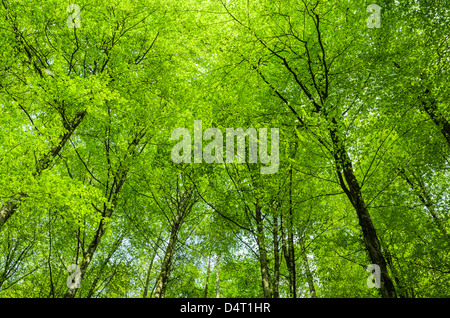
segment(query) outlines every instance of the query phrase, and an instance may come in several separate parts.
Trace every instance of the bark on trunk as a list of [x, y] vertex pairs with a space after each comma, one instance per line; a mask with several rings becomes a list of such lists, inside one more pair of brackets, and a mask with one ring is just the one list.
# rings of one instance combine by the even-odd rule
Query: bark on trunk
[[340, 184], [356, 211], [357, 215], [363, 234], [364, 241], [366, 249], [373, 264], [379, 265], [381, 273], [381, 286], [380, 291], [383, 298], [396, 298], [396, 291], [387, 269], [386, 262], [381, 249], [381, 246], [365, 202], [361, 193], [361, 188], [354, 173], [352, 163], [345, 146], [340, 136], [340, 132], [338, 128], [338, 124], [335, 118], [332, 118], [330, 123], [331, 125], [329, 130], [333, 146], [334, 157], [336, 162], [336, 170]]
[[282, 217], [282, 248], [283, 254], [285, 259], [288, 272], [288, 277], [289, 287], [290, 297], [292, 298], [296, 298], [295, 276], [295, 263], [290, 256], [290, 250], [285, 236], [284, 229], [284, 222]]
[[257, 233], [256, 238], [259, 251], [259, 258], [261, 271], [262, 281], [262, 286], [265, 299], [266, 298], [272, 298], [272, 292], [270, 284], [270, 275], [269, 271], [267, 258], [267, 254], [264, 237], [262, 216], [261, 212], [261, 208], [257, 205], [255, 207], [255, 215], [257, 227]]
[[179, 230], [181, 227], [181, 222], [177, 222], [172, 225], [171, 234], [169, 242], [166, 249], [163, 261], [161, 267], [160, 273], [157, 280], [155, 293], [154, 294], [154, 298], [165, 298], [165, 292], [169, 276], [176, 245], [176, 243], [178, 236]]
[[156, 283], [156, 289], [154, 294], [154, 298], [164, 298], [167, 284], [170, 274], [170, 270], [172, 265], [172, 261], [175, 253], [176, 244], [180, 230], [186, 218], [190, 213], [197, 200], [194, 189], [182, 192], [177, 179], [177, 192], [176, 197], [172, 197], [174, 204], [173, 209], [176, 209], [171, 222], [171, 233], [169, 242], [166, 249], [163, 261], [161, 265], [161, 270]]

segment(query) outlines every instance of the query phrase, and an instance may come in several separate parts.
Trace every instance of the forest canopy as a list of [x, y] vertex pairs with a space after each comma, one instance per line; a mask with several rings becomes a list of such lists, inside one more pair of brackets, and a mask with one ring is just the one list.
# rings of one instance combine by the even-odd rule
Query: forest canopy
[[0, 298], [327, 298], [334, 297], [415, 298], [450, 297], [450, 177], [450, 108], [449, 104], [450, 14], [447, 0], [360, 1], [288, 0], [85, 0], [63, 1], [1, 0], [0, 11]]

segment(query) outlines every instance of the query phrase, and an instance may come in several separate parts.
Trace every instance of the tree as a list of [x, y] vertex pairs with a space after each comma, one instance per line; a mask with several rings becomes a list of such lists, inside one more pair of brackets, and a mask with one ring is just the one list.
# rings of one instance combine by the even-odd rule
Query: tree
[[[277, 0], [245, 1], [82, 1], [68, 7], [67, 1], [53, 0], [43, 3], [6, 0], [0, 3], [0, 202], [0, 298], [25, 297], [72, 298], [271, 297], [449, 297], [449, 185], [448, 39], [448, 9], [445, 1], [379, 2], [381, 27], [370, 25], [366, 1]], [[381, 267], [381, 288], [369, 288], [367, 267], [372, 264]], [[200, 151], [207, 160], [178, 163], [173, 154]], [[182, 129], [186, 143], [182, 150], [173, 136]], [[202, 121], [200, 148], [198, 122]], [[265, 174], [270, 164], [277, 169]]]

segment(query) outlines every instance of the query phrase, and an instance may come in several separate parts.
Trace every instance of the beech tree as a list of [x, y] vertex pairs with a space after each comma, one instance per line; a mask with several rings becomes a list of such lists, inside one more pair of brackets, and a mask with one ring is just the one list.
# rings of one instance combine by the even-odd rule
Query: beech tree
[[[448, 297], [450, 282], [449, 253], [449, 156], [450, 152], [449, 73], [449, 12], [446, 1], [381, 1], [372, 4], [365, 1], [278, 0], [242, 1], [209, 0], [79, 1], [72, 4], [59, 0], [42, 3], [5, 0], [0, 3], [0, 255], [0, 298], [214, 297], [318, 298], [337, 297]], [[182, 128], [187, 147], [178, 147], [172, 134]], [[210, 154], [198, 162], [194, 158], [197, 151]], [[229, 128], [233, 133], [233, 143], [226, 143]], [[276, 162], [274, 173], [261, 173]], [[181, 160], [189, 150], [192, 160]], [[258, 133], [267, 128], [267, 136]]]

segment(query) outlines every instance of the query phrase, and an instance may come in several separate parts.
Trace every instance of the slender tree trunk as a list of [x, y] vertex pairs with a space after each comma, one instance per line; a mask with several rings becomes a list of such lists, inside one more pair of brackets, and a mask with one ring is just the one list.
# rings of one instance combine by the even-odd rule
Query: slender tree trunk
[[220, 297], [219, 288], [219, 264], [220, 254], [217, 254], [216, 257], [216, 298], [218, 298]]
[[279, 242], [278, 233], [278, 217], [274, 215], [273, 220], [273, 239], [274, 267], [274, 272], [273, 293], [273, 297], [275, 298], [279, 298], [279, 286], [280, 264], [279, 247], [278, 240]]
[[205, 285], [204, 298], [207, 298], [208, 292], [209, 279], [210, 273], [211, 258], [211, 254], [210, 252], [208, 259], [208, 264], [206, 278]]
[[310, 268], [308, 259], [306, 251], [303, 240], [301, 238], [300, 245], [302, 253], [302, 257], [305, 265], [306, 273], [306, 277], [310, 293], [312, 298], [317, 298], [314, 282], [312, 273]]
[[170, 274], [170, 270], [172, 265], [172, 261], [175, 253], [176, 244], [178, 239], [178, 235], [185, 219], [190, 213], [197, 200], [195, 197], [194, 190], [184, 192], [180, 191], [180, 186], [177, 178], [177, 193], [176, 198], [172, 198], [177, 205], [173, 207], [176, 209], [176, 213], [172, 219], [170, 239], [166, 249], [163, 261], [161, 265], [161, 270], [156, 283], [156, 289], [154, 294], [154, 298], [164, 298], [167, 284]]
[[267, 254], [264, 237], [262, 216], [261, 212], [261, 208], [257, 205], [255, 207], [255, 213], [257, 228], [257, 233], [256, 238], [259, 250], [259, 258], [261, 271], [263, 292], [265, 298], [272, 298], [272, 292], [270, 284], [270, 275], [269, 271], [267, 258]]
[[292, 298], [296, 298], [295, 292], [293, 272], [292, 263], [289, 252], [288, 253], [287, 241], [285, 237], [284, 228], [284, 221], [282, 216], [281, 221], [282, 226], [281, 229], [282, 248], [283, 254], [285, 259], [288, 272], [289, 290], [291, 299]]
[[155, 245], [154, 252], [149, 266], [147, 271], [146, 280], [144, 288], [143, 298], [147, 298], [148, 291], [150, 280], [150, 276], [154, 261], [155, 257], [156, 258], [158, 246], [161, 241], [161, 237], [158, 237], [157, 241]]
[[52, 298], [55, 298], [55, 292], [53, 280], [52, 269], [51, 264], [52, 244], [51, 225], [51, 218], [50, 209], [49, 211], [49, 228], [48, 232], [49, 236], [49, 254], [47, 260], [48, 268], [49, 268], [50, 288], [50, 292], [49, 297], [52, 296]]
[[294, 236], [292, 232], [293, 231], [288, 232], [288, 251], [289, 259], [291, 264], [292, 284], [292, 288], [291, 292], [293, 298], [297, 298], [296, 274], [295, 250], [294, 241]]
[[350, 157], [347, 152], [340, 133], [336, 119], [332, 118], [330, 122], [331, 126], [329, 131], [333, 145], [334, 152], [334, 156], [336, 163], [336, 170], [340, 184], [356, 211], [360, 225], [362, 229], [365, 246], [372, 263], [380, 266], [381, 276], [381, 286], [380, 291], [383, 298], [396, 298], [396, 291], [387, 269], [386, 262], [382, 252], [380, 243], [377, 234], [361, 192], [361, 188], [354, 173]]
[[155, 293], [153, 298], [165, 298], [165, 292], [170, 272], [170, 268], [172, 264], [172, 260], [175, 252], [176, 243], [178, 236], [179, 229], [181, 228], [181, 220], [174, 223], [172, 227], [170, 239], [166, 249], [163, 261], [161, 267], [160, 273], [157, 280]]
[[147, 270], [146, 277], [145, 285], [144, 287], [143, 298], [147, 298], [148, 291], [150, 280], [151, 272], [153, 265], [154, 260], [156, 256], [156, 250], [152, 258]]
[[[282, 249], [284, 257], [285, 258], [288, 271], [288, 277], [290, 289], [290, 295], [293, 299], [297, 297], [296, 292], [296, 277], [295, 258], [295, 254], [293, 236], [293, 217], [292, 194], [292, 174], [293, 172], [291, 167], [290, 172], [289, 197], [289, 212], [288, 219], [287, 234], [285, 232], [285, 227], [283, 214], [281, 217], [281, 229]], [[288, 236], [286, 240], [286, 235]]]

